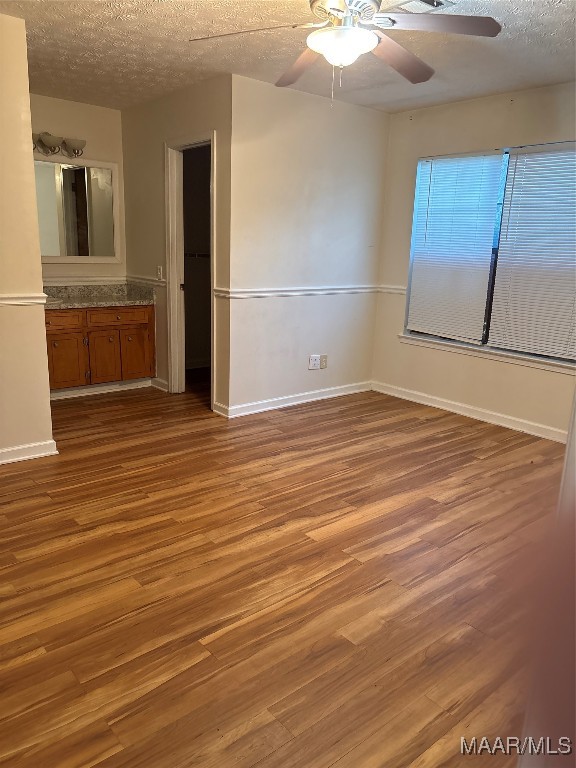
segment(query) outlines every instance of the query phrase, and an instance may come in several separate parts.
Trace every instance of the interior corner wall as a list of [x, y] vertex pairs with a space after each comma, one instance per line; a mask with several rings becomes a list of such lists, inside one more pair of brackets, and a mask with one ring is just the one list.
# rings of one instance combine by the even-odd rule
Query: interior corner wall
[[[213, 244], [213, 285], [225, 288], [229, 286], [230, 228], [230, 172], [232, 89], [231, 75], [223, 75], [196, 84], [123, 111], [122, 122], [124, 157], [127, 258], [127, 275], [152, 280], [156, 291], [157, 377], [166, 382], [168, 378], [168, 354], [167, 301], [165, 280], [157, 280], [157, 267], [161, 267], [165, 276], [167, 259], [166, 244], [165, 146], [182, 147], [204, 140], [215, 131], [214, 159], [216, 174], [214, 193], [215, 240]], [[229, 394], [229, 327], [227, 313], [219, 299], [215, 299], [214, 322], [217, 355], [214, 361], [214, 399], [227, 407]]]
[[391, 116], [388, 145], [380, 276], [385, 291], [379, 295], [376, 316], [373, 379], [381, 390], [504, 423], [561, 439], [566, 433], [574, 388], [574, 375], [570, 372], [557, 372], [448, 351], [417, 346], [399, 341], [404, 325], [406, 296], [394, 288], [387, 292], [386, 286], [407, 286], [412, 218], [417, 160], [422, 157], [475, 152], [513, 146], [571, 140], [575, 138], [574, 84], [570, 83], [398, 113]]
[[52, 437], [40, 253], [32, 147], [25, 24], [21, 19], [0, 15], [0, 169], [0, 323], [0, 463], [54, 453], [56, 449]]
[[[233, 75], [232, 96], [232, 148], [230, 292], [231, 357], [230, 388], [231, 415], [369, 387], [377, 281], [384, 158], [388, 117], [381, 112]], [[328, 354], [327, 369], [308, 371], [309, 354]], [[327, 90], [330, 74], [326, 72]]]
[[[61, 282], [66, 284], [68, 278], [72, 278], [76, 281], [81, 278], [116, 278], [120, 281], [126, 277], [124, 219], [124, 181], [121, 112], [119, 110], [34, 94], [30, 94], [30, 104], [33, 132], [47, 131], [54, 135], [87, 140], [83, 156], [92, 161], [115, 163], [118, 165], [118, 185], [120, 194], [119, 207], [119, 238], [121, 253], [119, 263], [61, 264], [47, 263], [43, 264], [43, 275], [46, 281], [52, 283]], [[56, 155], [55, 159], [72, 163], [64, 155]], [[40, 160], [46, 160], [45, 156], [37, 152], [33, 157]]]

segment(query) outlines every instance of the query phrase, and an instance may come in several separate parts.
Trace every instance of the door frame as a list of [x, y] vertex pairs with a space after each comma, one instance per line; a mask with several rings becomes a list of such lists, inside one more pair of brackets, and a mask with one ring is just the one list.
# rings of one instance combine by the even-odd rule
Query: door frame
[[211, 361], [210, 407], [213, 411], [216, 374], [216, 346], [214, 292], [216, 249], [215, 224], [216, 176], [216, 130], [206, 133], [176, 138], [165, 143], [166, 234], [166, 257], [167, 320], [168, 340], [168, 392], [173, 393], [185, 392], [185, 313], [184, 292], [179, 286], [184, 283], [184, 225], [183, 202], [183, 151], [201, 146], [211, 145], [210, 202], [210, 253]]

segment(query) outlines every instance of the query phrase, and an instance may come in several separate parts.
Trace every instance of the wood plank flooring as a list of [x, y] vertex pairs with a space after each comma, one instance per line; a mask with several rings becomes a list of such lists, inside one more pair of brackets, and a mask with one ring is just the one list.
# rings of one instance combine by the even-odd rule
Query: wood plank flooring
[[460, 737], [520, 735], [526, 698], [528, 649], [523, 624], [540, 543], [550, 526], [560, 480], [564, 446], [376, 393], [349, 396], [228, 421], [207, 411], [204, 393], [169, 396], [154, 389], [55, 402], [53, 412], [59, 456], [0, 467], [0, 766], [31, 768], [229, 768], [458, 768], [475, 759], [474, 765], [512, 766], [515, 759], [488, 756], [467, 759], [460, 754]]

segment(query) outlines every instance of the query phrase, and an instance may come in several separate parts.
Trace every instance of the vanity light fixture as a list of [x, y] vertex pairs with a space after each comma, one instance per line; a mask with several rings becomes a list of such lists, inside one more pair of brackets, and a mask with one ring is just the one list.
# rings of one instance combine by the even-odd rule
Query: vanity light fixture
[[45, 155], [52, 155], [60, 153], [64, 154], [71, 158], [80, 157], [86, 144], [86, 140], [80, 139], [57, 137], [48, 132], [32, 133], [33, 149], [40, 152]]
[[62, 137], [54, 136], [48, 132], [43, 132], [35, 136], [37, 136], [35, 143], [36, 149], [46, 155], [51, 155], [56, 154], [61, 151], [61, 146], [63, 141]]
[[62, 152], [71, 157], [78, 157], [83, 154], [83, 150], [86, 144], [86, 140], [80, 139], [65, 138], [62, 144]]

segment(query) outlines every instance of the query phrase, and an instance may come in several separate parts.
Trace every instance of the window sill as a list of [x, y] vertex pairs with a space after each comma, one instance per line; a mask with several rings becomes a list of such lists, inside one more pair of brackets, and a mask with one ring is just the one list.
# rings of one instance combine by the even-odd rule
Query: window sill
[[423, 347], [442, 350], [449, 352], [483, 358], [513, 364], [576, 376], [576, 363], [556, 361], [546, 361], [533, 356], [520, 353], [503, 351], [485, 347], [479, 347], [461, 342], [437, 339], [430, 337], [416, 336], [406, 332], [398, 334], [399, 342]]

